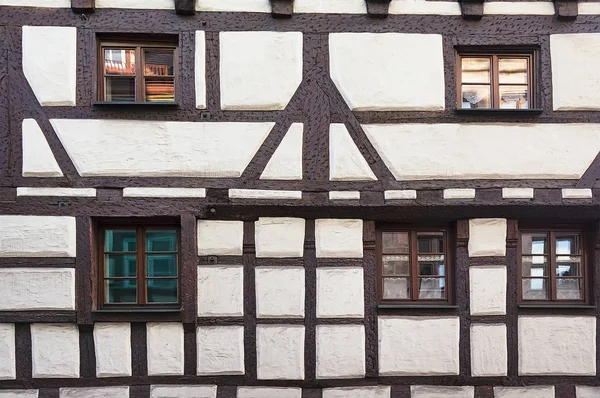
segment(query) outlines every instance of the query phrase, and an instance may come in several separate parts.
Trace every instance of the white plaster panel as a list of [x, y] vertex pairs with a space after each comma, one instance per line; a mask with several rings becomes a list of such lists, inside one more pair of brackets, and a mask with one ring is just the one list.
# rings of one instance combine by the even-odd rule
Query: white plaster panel
[[[558, 179], [579, 179], [600, 150], [600, 126], [592, 123], [588, 124], [571, 123], [565, 124], [465, 124], [405, 124], [363, 125], [366, 134], [385, 163], [397, 180], [456, 179], [524, 179], [529, 178]], [[518, 147], [512, 144], [517, 141], [521, 143]]]
[[443, 199], [475, 199], [475, 189], [469, 188], [455, 188], [453, 189], [443, 189]]
[[123, 197], [139, 197], [162, 198], [204, 198], [206, 195], [206, 188], [155, 188], [131, 187], [123, 189]]
[[196, 0], [196, 11], [222, 11], [245, 12], [255, 12], [272, 13], [270, 0], [242, 0], [244, 1], [236, 0]]
[[239, 265], [230, 265], [208, 266], [198, 266], [198, 316], [243, 316], [243, 266]]
[[174, 9], [174, 2], [171, 0], [142, 0], [144, 1], [136, 0], [95, 0], [95, 8], [118, 8], [141, 9]]
[[591, 199], [592, 197], [592, 190], [588, 188], [583, 188], [585, 189], [562, 189], [562, 198], [565, 199]]
[[359, 14], [366, 13], [366, 2], [359, 0], [295, 0], [294, 5], [294, 13], [337, 13]]
[[22, 65], [24, 74], [41, 106], [76, 106], [76, 79], [77, 71], [76, 61], [77, 39], [77, 28], [71, 27], [22, 26]]
[[198, 375], [243, 375], [245, 371], [244, 362], [244, 326], [209, 326], [209, 327], [197, 327], [197, 348], [198, 352], [197, 365], [197, 371]]
[[365, 386], [363, 387], [355, 387], [333, 388], [329, 388], [323, 389], [322, 398], [390, 398], [391, 390], [389, 386]]
[[256, 290], [256, 314], [258, 318], [303, 318], [305, 306], [305, 271], [303, 267], [276, 267], [268, 266], [255, 268]]
[[270, 159], [259, 179], [274, 180], [301, 180], [303, 177], [302, 158], [303, 144], [303, 133], [304, 125], [301, 123], [293, 123]]
[[474, 398], [474, 387], [470, 386], [421, 386], [417, 385], [415, 386], [411, 386], [411, 398]]
[[31, 324], [31, 331], [32, 357], [32, 374], [34, 378], [78, 378], [80, 367], [79, 338], [79, 333], [77, 325], [65, 324]]
[[11, 380], [16, 378], [16, 363], [15, 340], [15, 324], [0, 324], [0, 358], [3, 358], [0, 362], [0, 380]]
[[229, 198], [250, 199], [302, 199], [302, 191], [274, 190], [245, 189], [229, 189]]
[[506, 315], [507, 275], [507, 271], [505, 266], [477, 266], [475, 267], [470, 267], [469, 275], [470, 291], [470, 309], [471, 315]]
[[199, 220], [197, 224], [197, 242], [199, 255], [242, 255], [243, 235], [243, 222], [239, 221]]
[[317, 378], [324, 379], [361, 378], [365, 376], [365, 331], [363, 325], [318, 325], [316, 328], [316, 374]]
[[373, 110], [378, 111], [436, 111], [443, 110], [445, 106], [445, 93], [442, 36], [435, 34], [378, 33], [334, 33], [329, 35], [331, 77], [350, 108], [357, 111]]
[[384, 191], [384, 199], [387, 200], [415, 200], [417, 197], [417, 191], [415, 190], [386, 190], [388, 191]]
[[495, 2], [485, 2], [483, 5], [483, 11], [484, 15], [555, 15], [554, 3], [547, 1], [533, 1], [529, 2], [525, 1], [499, 1]]
[[195, 87], [196, 109], [205, 109], [207, 105], [206, 94], [206, 50], [205, 31], [195, 31]]
[[0, 6], [18, 6], [29, 7], [52, 8], [71, 8], [71, 0], [0, 0]]
[[596, 339], [596, 317], [576, 316], [520, 316], [518, 322], [519, 346], [519, 375], [596, 375], [596, 359], [595, 355]]
[[61, 177], [63, 174], [47, 141], [39, 125], [35, 119], [24, 119], [22, 123], [22, 175], [26, 177]]
[[129, 387], [125, 386], [119, 386], [117, 387], [102, 387], [80, 388], [60, 388], [60, 398], [129, 398]]
[[364, 294], [363, 269], [355, 267], [323, 267], [317, 269], [317, 317], [326, 318], [362, 318], [364, 315]]
[[298, 325], [260, 325], [256, 327], [257, 349], [257, 379], [304, 380], [304, 351], [305, 327]]
[[329, 194], [329, 199], [332, 200], [356, 200], [360, 199], [360, 191], [330, 191]]
[[600, 14], [600, 3], [592, 2], [579, 2], [578, 7], [578, 13], [581, 15], [596, 15]]
[[362, 241], [363, 231], [363, 224], [362, 220], [352, 219], [316, 219], [315, 224], [316, 256], [321, 258], [325, 257], [332, 258], [340, 257], [359, 258], [363, 257], [363, 245]]
[[595, 398], [600, 397], [600, 387], [578, 386], [576, 386], [576, 397], [579, 398]]
[[76, 257], [76, 225], [74, 217], [52, 216], [33, 216], [8, 215], [0, 217], [0, 257]]
[[275, 123], [241, 123], [225, 122], [221, 123], [126, 120], [52, 119], [51, 123], [80, 175], [85, 176], [205, 177], [209, 178], [222, 177], [239, 177], [250, 161]]
[[379, 339], [379, 358], [380, 376], [398, 376], [417, 375], [421, 376], [442, 375], [457, 375], [459, 371], [459, 317], [379, 317], [378, 321]]
[[506, 256], [506, 240], [507, 226], [506, 219], [494, 218], [485, 219], [473, 219], [469, 220], [469, 236], [468, 249], [470, 257], [493, 256]]
[[389, 11], [390, 14], [413, 14], [446, 15], [461, 15], [460, 5], [456, 2], [444, 1], [437, 1], [433, 2], [426, 0], [392, 0], [390, 4]]
[[284, 109], [296, 90], [302, 79], [302, 32], [266, 32], [254, 31], [252, 32], [220, 32], [220, 52], [221, 108], [225, 110], [280, 110]]
[[95, 323], [93, 331], [96, 361], [96, 377], [105, 377], [132, 376], [131, 359], [131, 328], [129, 323]]
[[534, 193], [534, 188], [502, 188], [502, 197], [505, 199], [533, 199]]
[[555, 398], [554, 386], [533, 386], [531, 387], [494, 387], [494, 397], [497, 398]]
[[96, 188], [49, 188], [27, 187], [17, 187], [17, 196], [44, 196], [57, 197], [61, 196], [68, 197], [96, 197]]
[[301, 218], [277, 217], [261, 217], [255, 223], [256, 245], [256, 256], [260, 258], [263, 257], [275, 257], [279, 258], [286, 257], [302, 257], [303, 253], [305, 229], [305, 220]]
[[472, 324], [470, 333], [471, 341], [470, 345], [471, 353], [471, 375], [476, 377], [503, 376], [507, 376], [507, 334], [506, 325], [502, 324], [493, 325], [479, 324]]
[[0, 390], [0, 398], [38, 398], [38, 390]]
[[298, 388], [277, 388], [255, 387], [238, 387], [237, 392], [237, 398], [301, 398], [302, 394], [302, 389]]
[[348, 181], [377, 180], [377, 179], [367, 162], [350, 136], [346, 127], [344, 124], [331, 124], [329, 135], [329, 179], [333, 181]]
[[150, 391], [150, 398], [216, 398], [217, 390], [217, 386], [208, 386], [204, 385], [196, 386], [188, 385], [190, 386], [182, 385], [152, 385]]
[[2, 292], [2, 300], [0, 300], [0, 311], [5, 310], [17, 311], [22, 310], [75, 310], [75, 270], [71, 268], [55, 268], [51, 269], [33, 268], [6, 268], [0, 270], [0, 292]]
[[184, 334], [183, 325], [179, 323], [147, 323], [147, 357], [148, 375], [152, 376], [157, 375], [183, 375], [184, 371]]

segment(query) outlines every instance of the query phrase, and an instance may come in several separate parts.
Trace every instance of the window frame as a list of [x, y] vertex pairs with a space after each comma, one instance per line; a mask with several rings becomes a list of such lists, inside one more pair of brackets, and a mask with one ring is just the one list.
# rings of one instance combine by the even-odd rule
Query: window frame
[[[455, 240], [454, 232], [450, 227], [440, 226], [385, 225], [376, 227], [376, 240], [375, 244], [377, 289], [376, 296], [378, 305], [396, 305], [409, 307], [418, 306], [430, 306], [432, 307], [453, 305], [455, 301], [454, 283], [455, 273], [454, 239]], [[416, 261], [417, 252], [416, 248], [416, 235], [420, 232], [442, 232], [444, 235], [444, 259], [445, 297], [440, 299], [423, 299], [413, 298], [416, 293], [418, 298], [418, 261]], [[410, 270], [409, 280], [410, 286], [410, 293], [411, 297], [407, 299], [383, 299], [383, 245], [382, 234], [385, 232], [408, 232], [409, 236], [410, 254], [409, 252]]]
[[[98, 301], [97, 308], [100, 310], [147, 310], [170, 309], [180, 309], [182, 305], [182, 297], [181, 290], [182, 286], [181, 241], [181, 227], [177, 224], [131, 223], [108, 223], [98, 225], [97, 232], [97, 268], [96, 273], [97, 297]], [[136, 230], [136, 277], [124, 279], [135, 279], [137, 284], [136, 293], [136, 303], [107, 303], [105, 282], [107, 280], [105, 272], [106, 268], [105, 259], [105, 230], [118, 230]], [[175, 230], [177, 234], [176, 246], [177, 260], [176, 268], [177, 272], [177, 276], [167, 279], [176, 279], [177, 283], [177, 303], [147, 303], [147, 281], [157, 278], [147, 278], [146, 249], [146, 230]], [[144, 299], [140, 303], [140, 298]], [[143, 286], [142, 290], [139, 286]]]
[[[96, 97], [97, 101], [103, 104], [126, 105], [136, 104], [153, 105], [177, 105], [179, 101], [179, 77], [180, 73], [179, 58], [179, 43], [174, 39], [156, 39], [152, 40], [134, 39], [129, 40], [127, 39], [120, 40], [117, 38], [112, 37], [110, 38], [97, 38], [97, 77], [96, 81], [97, 93]], [[104, 49], [135, 49], [136, 62], [135, 71], [135, 101], [111, 101], [106, 99], [105, 84], [105, 68], [104, 70], [105, 58]], [[144, 68], [145, 62], [144, 49], [173, 49], [173, 77], [174, 97], [174, 101], [149, 101], [145, 100], [145, 89]]]

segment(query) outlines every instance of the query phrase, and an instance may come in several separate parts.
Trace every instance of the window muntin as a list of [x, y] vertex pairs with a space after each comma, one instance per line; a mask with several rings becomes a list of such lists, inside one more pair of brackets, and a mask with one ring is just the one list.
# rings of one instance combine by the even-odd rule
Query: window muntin
[[525, 302], [536, 301], [544, 302], [555, 301], [561, 302], [576, 301], [586, 301], [585, 293], [586, 273], [582, 231], [572, 230], [535, 230], [531, 231], [522, 231], [520, 235], [521, 264], [521, 300]]
[[449, 301], [449, 292], [447, 234], [445, 230], [382, 230], [378, 232], [378, 264], [379, 284], [378, 298], [380, 302], [411, 303], [437, 303]]
[[99, 261], [100, 267], [100, 302], [102, 307], [117, 307], [164, 306], [177, 307], [179, 302], [179, 233], [176, 227], [126, 226], [108, 227], [100, 229], [101, 240]]
[[458, 54], [458, 108], [465, 109], [531, 109], [533, 101], [533, 54]]

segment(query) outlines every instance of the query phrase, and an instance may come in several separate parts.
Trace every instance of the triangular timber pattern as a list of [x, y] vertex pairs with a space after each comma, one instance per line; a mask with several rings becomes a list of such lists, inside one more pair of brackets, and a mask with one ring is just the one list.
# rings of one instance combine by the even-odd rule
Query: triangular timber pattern
[[595, 186], [597, 181], [600, 180], [600, 151], [588, 168], [583, 174], [577, 183], [575, 188], [591, 188]]
[[64, 176], [48, 143], [41, 129], [35, 119], [24, 119], [22, 125], [22, 157], [23, 155], [22, 175], [26, 177], [60, 177]]
[[376, 178], [366, 161], [349, 135], [345, 125], [335, 123], [330, 125], [330, 180], [334, 181], [371, 180], [376, 180]]
[[303, 131], [304, 127], [302, 123], [293, 123], [289, 129], [280, 144], [267, 164], [260, 178], [268, 180], [302, 180], [302, 149]]

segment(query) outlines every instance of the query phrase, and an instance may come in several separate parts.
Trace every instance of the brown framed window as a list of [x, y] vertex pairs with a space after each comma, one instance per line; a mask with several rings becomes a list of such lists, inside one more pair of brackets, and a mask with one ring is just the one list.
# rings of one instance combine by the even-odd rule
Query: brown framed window
[[457, 57], [458, 109], [534, 109], [534, 51], [520, 53], [466, 53], [459, 52]]
[[98, 100], [103, 102], [126, 103], [144, 102], [151, 103], [172, 103], [176, 102], [177, 46], [170, 42], [133, 42], [101, 41], [99, 47]]
[[585, 252], [583, 231], [576, 229], [535, 229], [520, 231], [520, 297], [522, 302], [564, 302], [586, 302], [588, 277], [589, 271], [586, 267], [587, 262]]
[[100, 307], [105, 308], [172, 307], [179, 308], [179, 228], [171, 226], [120, 225], [108, 225], [100, 228], [99, 235], [100, 239], [99, 246], [99, 299]]
[[378, 229], [377, 238], [378, 301], [382, 303], [427, 304], [437, 304], [450, 302], [450, 263], [448, 253], [448, 232], [443, 229]]

